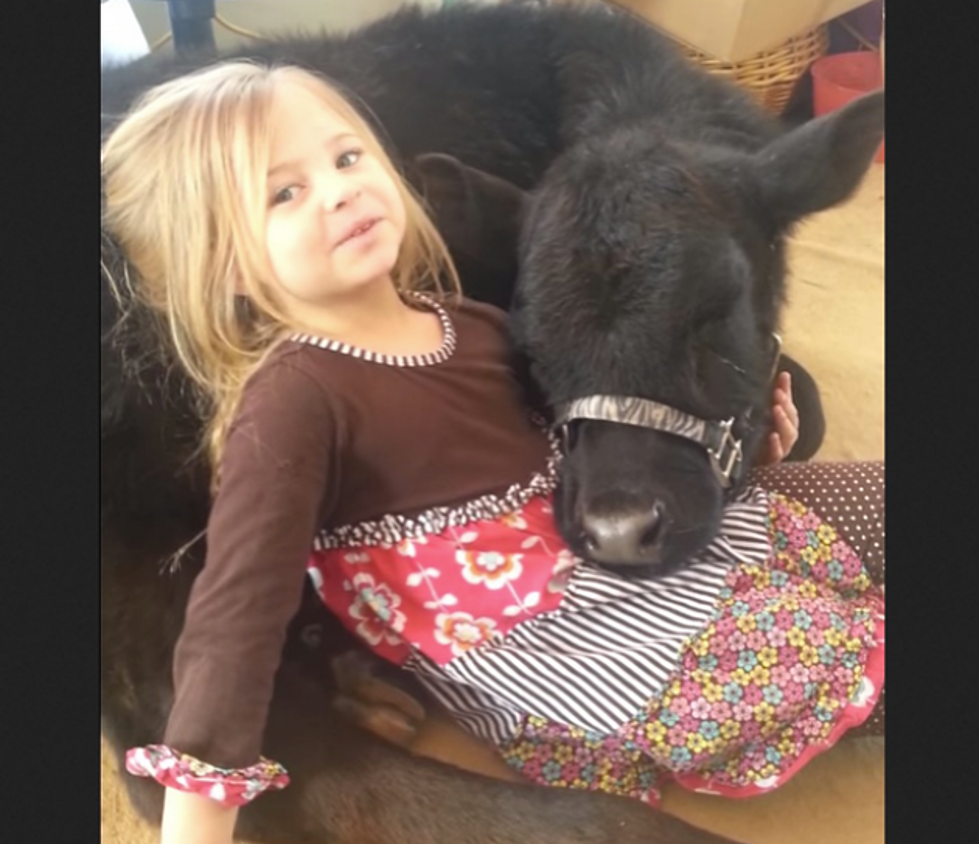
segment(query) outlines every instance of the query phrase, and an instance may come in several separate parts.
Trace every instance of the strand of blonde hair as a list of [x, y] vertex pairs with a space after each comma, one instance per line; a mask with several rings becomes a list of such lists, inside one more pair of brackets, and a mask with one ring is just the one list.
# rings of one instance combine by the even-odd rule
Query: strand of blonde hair
[[[421, 201], [396, 169], [363, 116], [331, 84], [300, 68], [235, 61], [220, 63], [160, 85], [143, 95], [102, 145], [102, 171], [105, 193], [104, 222], [137, 272], [135, 281], [126, 292], [162, 316], [174, 355], [205, 398], [207, 430], [201, 445], [208, 455], [216, 487], [221, 455], [248, 380], [288, 330], [288, 322], [268, 283], [273, 277], [263, 240], [266, 210], [265, 181], [269, 151], [269, 116], [274, 86], [284, 80], [304, 85], [353, 126], [396, 183], [403, 198], [408, 223], [392, 278], [399, 291], [426, 289], [441, 295], [460, 292], [459, 280], [445, 244], [425, 212]], [[124, 292], [112, 287], [122, 302]]]

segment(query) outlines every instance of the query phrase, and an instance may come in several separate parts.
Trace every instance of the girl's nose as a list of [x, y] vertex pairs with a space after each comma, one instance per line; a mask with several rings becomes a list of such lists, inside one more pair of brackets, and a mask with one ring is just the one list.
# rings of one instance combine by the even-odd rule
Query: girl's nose
[[331, 212], [342, 208], [359, 194], [359, 189], [354, 180], [337, 173], [333, 173], [321, 178], [319, 187], [320, 200], [325, 211]]

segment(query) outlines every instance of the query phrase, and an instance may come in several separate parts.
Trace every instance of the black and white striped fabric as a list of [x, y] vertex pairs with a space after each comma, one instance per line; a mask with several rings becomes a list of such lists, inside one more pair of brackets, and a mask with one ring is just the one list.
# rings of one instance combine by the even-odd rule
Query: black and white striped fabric
[[658, 695], [672, 676], [684, 641], [704, 628], [709, 621], [729, 567], [738, 562], [763, 562], [772, 553], [767, 530], [768, 498], [762, 490], [750, 487], [726, 507], [718, 537], [681, 572], [657, 579], [629, 580], [590, 565], [578, 565], [572, 574], [561, 608], [521, 623], [503, 639], [468, 652], [441, 667], [418, 653], [407, 664], [431, 693], [469, 732], [499, 745], [511, 737], [524, 714], [532, 714], [606, 735], [637, 715], [648, 701]]
[[363, 360], [398, 367], [420, 367], [431, 366], [443, 362], [451, 357], [457, 345], [457, 338], [454, 326], [448, 314], [442, 306], [431, 297], [421, 292], [409, 292], [405, 295], [424, 304], [436, 313], [442, 325], [443, 333], [443, 342], [439, 349], [432, 353], [416, 355], [390, 355], [375, 352], [340, 341], [317, 335], [302, 333], [293, 333], [289, 339], [295, 342], [304, 343]]

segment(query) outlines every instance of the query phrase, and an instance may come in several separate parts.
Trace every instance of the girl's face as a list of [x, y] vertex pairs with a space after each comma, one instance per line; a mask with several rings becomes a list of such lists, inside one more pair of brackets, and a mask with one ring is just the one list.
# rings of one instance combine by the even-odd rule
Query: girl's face
[[271, 113], [271, 142], [267, 189], [266, 247], [276, 278], [278, 291], [289, 314], [315, 328], [315, 314], [377, 282], [389, 283], [405, 233], [406, 217], [404, 204], [395, 182], [375, 156], [368, 152], [357, 131], [311, 92], [296, 83], [284, 82], [275, 91]]

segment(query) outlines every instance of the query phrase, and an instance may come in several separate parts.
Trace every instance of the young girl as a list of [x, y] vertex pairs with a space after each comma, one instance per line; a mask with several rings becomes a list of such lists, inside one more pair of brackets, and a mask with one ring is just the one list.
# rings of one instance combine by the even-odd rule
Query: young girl
[[[720, 537], [683, 572], [656, 580], [628, 581], [573, 559], [558, 537], [549, 503], [557, 459], [548, 435], [530, 419], [508, 362], [503, 313], [438, 291], [440, 279], [458, 288], [443, 242], [357, 112], [323, 81], [294, 67], [270, 69], [240, 62], [218, 65], [162, 85], [145, 95], [102, 146], [107, 224], [139, 273], [138, 295], [161, 312], [184, 367], [213, 401], [209, 445], [215, 480], [206, 565], [194, 584], [174, 662], [175, 699], [162, 744], [130, 750], [127, 768], [167, 785], [162, 838], [168, 842], [230, 842], [238, 806], [289, 781], [282, 766], [260, 756], [262, 735], [287, 623], [296, 611], [307, 572], [327, 605], [379, 655], [408, 667], [476, 733], [496, 741], [531, 779], [656, 798], [648, 766], [750, 793], [766, 775], [792, 771], [868, 713], [882, 681], [882, 600], [851, 548], [801, 504], [751, 489], [729, 506]], [[782, 381], [780, 431], [791, 441], [791, 400]], [[548, 764], [569, 754], [577, 775], [555, 779]], [[725, 643], [743, 638], [742, 657]], [[708, 721], [707, 738], [688, 741]]]

